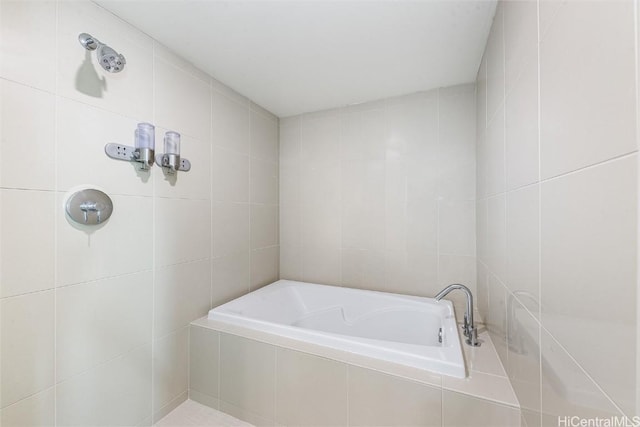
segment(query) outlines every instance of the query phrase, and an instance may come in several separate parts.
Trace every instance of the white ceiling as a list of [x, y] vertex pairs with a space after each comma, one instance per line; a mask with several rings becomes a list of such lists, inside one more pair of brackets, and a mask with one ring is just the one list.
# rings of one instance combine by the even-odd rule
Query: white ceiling
[[463, 0], [387, 1], [269, 1], [157, 0], [96, 0], [99, 4], [150, 35], [219, 80], [281, 117], [474, 81], [496, 7], [496, 1]]

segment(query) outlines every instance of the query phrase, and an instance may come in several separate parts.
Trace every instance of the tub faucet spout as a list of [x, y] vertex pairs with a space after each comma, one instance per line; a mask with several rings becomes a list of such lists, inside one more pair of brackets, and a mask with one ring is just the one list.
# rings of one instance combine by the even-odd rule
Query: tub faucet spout
[[464, 315], [463, 331], [466, 338], [465, 342], [471, 346], [481, 346], [477, 336], [477, 328], [475, 327], [473, 315], [473, 296], [469, 288], [461, 284], [451, 284], [438, 293], [434, 298], [439, 301], [452, 291], [455, 290], [461, 290], [466, 294], [467, 302], [466, 312]]

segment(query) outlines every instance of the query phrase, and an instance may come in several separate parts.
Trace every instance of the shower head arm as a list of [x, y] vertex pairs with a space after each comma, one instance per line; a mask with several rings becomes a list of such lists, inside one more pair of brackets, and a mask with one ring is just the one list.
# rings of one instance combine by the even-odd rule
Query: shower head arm
[[78, 37], [78, 39], [81, 45], [86, 49], [91, 51], [96, 50], [101, 43], [99, 40], [86, 33], [81, 33]]

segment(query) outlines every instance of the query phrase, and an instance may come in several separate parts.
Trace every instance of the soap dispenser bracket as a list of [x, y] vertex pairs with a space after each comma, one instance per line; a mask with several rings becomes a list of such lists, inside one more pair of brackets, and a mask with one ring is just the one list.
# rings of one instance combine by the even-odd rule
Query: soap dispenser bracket
[[154, 150], [147, 148], [137, 148], [115, 143], [109, 143], [105, 145], [105, 152], [107, 156], [113, 159], [140, 163], [143, 170], [148, 170], [154, 163]]
[[166, 154], [158, 153], [155, 159], [156, 163], [160, 166], [169, 174], [174, 174], [178, 171], [188, 172], [191, 168], [191, 164], [189, 160], [184, 158], [181, 158], [180, 155], [172, 154]]

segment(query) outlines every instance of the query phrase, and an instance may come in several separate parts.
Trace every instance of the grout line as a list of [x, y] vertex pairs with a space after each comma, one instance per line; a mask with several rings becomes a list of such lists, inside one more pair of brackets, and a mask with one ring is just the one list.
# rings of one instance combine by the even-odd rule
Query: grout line
[[[155, 338], [155, 324], [156, 316], [155, 297], [157, 281], [156, 266], [156, 212], [157, 204], [155, 179], [153, 179], [153, 173], [150, 177], [152, 188], [152, 210], [151, 214], [152, 224], [152, 233], [151, 246], [152, 259], [151, 261], [152, 271], [151, 320], [151, 326], [150, 347], [151, 358], [150, 362], [151, 366], [150, 391], [151, 424], [154, 425], [155, 409]], [[154, 124], [156, 116], [156, 89], [157, 85], [156, 66], [156, 44], [154, 40], [152, 44], [152, 62], [151, 66], [152, 70], [152, 106], [151, 117]]]
[[[57, 248], [59, 238], [58, 233], [58, 220], [59, 216], [58, 195], [59, 184], [58, 179], [58, 162], [57, 160], [59, 144], [58, 138], [59, 132], [59, 125], [58, 121], [59, 115], [59, 98], [58, 94], [59, 90], [59, 55], [56, 55], [55, 64], [54, 89], [54, 169], [54, 188], [56, 192], [54, 196], [54, 248]], [[57, 347], [58, 338], [57, 333], [57, 326], [58, 314], [57, 309], [58, 303], [57, 299], [59, 274], [58, 267], [58, 251], [54, 249], [53, 259], [54, 265], [54, 288], [53, 292], [54, 298], [54, 353], [53, 357], [54, 363], [53, 395], [54, 401], [54, 416], [53, 423], [54, 427], [58, 425], [58, 399], [57, 390], [58, 376], [57, 367], [58, 363], [57, 356], [58, 352]], [[55, 7], [55, 51], [59, 53], [59, 12], [60, 2], [56, 0]]]
[[[537, 41], [536, 45], [537, 85], [537, 126], [538, 138], [537, 142], [538, 146], [538, 182], [540, 182], [538, 190], [538, 287], [538, 316], [536, 320], [538, 324], [538, 379], [539, 393], [538, 412], [540, 417], [542, 417], [543, 390], [542, 385], [543, 374], [542, 367], [542, 326], [541, 317], [542, 311], [541, 307], [542, 293], [542, 187], [541, 183], [542, 171], [541, 163], [542, 158], [541, 151], [541, 98], [540, 57], [540, 42], [541, 38], [540, 27], [540, 0], [536, 0], [536, 14]], [[522, 306], [527, 310], [526, 306]]]

